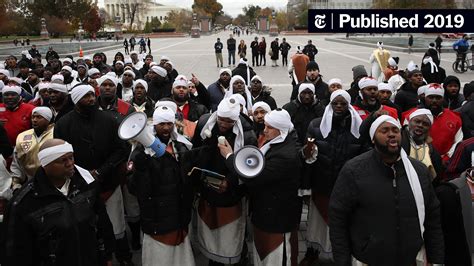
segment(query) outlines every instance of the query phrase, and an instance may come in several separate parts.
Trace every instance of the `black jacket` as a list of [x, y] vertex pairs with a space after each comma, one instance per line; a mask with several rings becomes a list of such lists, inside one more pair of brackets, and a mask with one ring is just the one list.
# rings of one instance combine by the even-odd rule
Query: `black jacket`
[[[329, 104], [330, 95], [328, 85], [322, 79], [322, 78], [321, 74], [314, 84], [315, 90], [315, 94], [323, 106], [325, 106]], [[303, 83], [312, 83], [306, 78], [305, 77], [305, 81], [294, 86], [293, 89], [290, 100], [294, 100], [297, 99], [299, 86]]]
[[399, 106], [402, 110], [402, 112], [404, 112], [410, 109], [415, 107], [419, 104], [417, 90], [412, 87], [412, 83], [408, 81], [407, 80], [400, 88], [395, 97], [394, 103]]
[[444, 249], [440, 218], [440, 207], [431, 183], [431, 178], [426, 167], [422, 163], [409, 158], [418, 175], [423, 193], [425, 208], [425, 219], [424, 223], [425, 231], [422, 238], [420, 232], [416, 203], [401, 160], [397, 161], [392, 168], [383, 163], [379, 155], [375, 150], [371, 150], [347, 162], [340, 172], [331, 196], [329, 206], [329, 216], [330, 236], [336, 265], [351, 265], [351, 255], [361, 262], [371, 265], [387, 265], [406, 266], [414, 264], [416, 256], [424, 243], [428, 262], [441, 264], [444, 260]]
[[[298, 195], [299, 182], [301, 166], [295, 135], [290, 133], [286, 138], [284, 142], [272, 145], [265, 155], [265, 165], [261, 173], [254, 178], [250, 179], [240, 178], [247, 185], [250, 196], [251, 216], [252, 224], [263, 231], [273, 233], [285, 233], [290, 232], [298, 228], [302, 208], [301, 203], [301, 199]], [[231, 155], [226, 161], [227, 168], [234, 169], [234, 155]]]
[[171, 95], [171, 91], [172, 85], [170, 81], [169, 81], [167, 77], [165, 80], [157, 81], [159, 80], [149, 82], [148, 84], [149, 88], [148, 89], [147, 94], [152, 100], [156, 102], [163, 98], [170, 97]]
[[222, 42], [218, 41], [220, 42], [216, 42], [214, 45], [215, 53], [222, 53], [223, 46]]
[[99, 173], [99, 179], [102, 191], [113, 191], [121, 181], [117, 177], [117, 166], [126, 159], [128, 152], [126, 142], [122, 140], [118, 137], [118, 121], [109, 114], [103, 111], [95, 110], [91, 115], [87, 116], [80, 114], [75, 110], [67, 114], [56, 123], [54, 129], [54, 137], [62, 139], [70, 143], [74, 149], [75, 163], [88, 170], [92, 170], [96, 169]]
[[272, 50], [272, 54], [271, 59], [274, 60], [278, 60], [279, 56], [279, 45], [277, 41], [272, 41], [270, 45], [270, 49]]
[[257, 102], [262, 101], [266, 103], [270, 106], [271, 110], [273, 110], [277, 108], [277, 105], [275, 100], [271, 95], [271, 93], [264, 90], [262, 90], [262, 91], [259, 96], [257, 96], [254, 100], [252, 96], [252, 105], [256, 103]]
[[[65, 105], [63, 106], [61, 110], [59, 110], [55, 116], [53, 118], [52, 122], [56, 123], [59, 119], [65, 115], [73, 110], [74, 110], [74, 106], [75, 106], [71, 99], [70, 95], [68, 95], [66, 101], [67, 101]], [[48, 107], [52, 108], [51, 105], [51, 103], [48, 103]]]
[[313, 193], [315, 192], [329, 197], [336, 181], [338, 175], [345, 162], [368, 150], [362, 145], [361, 141], [353, 136], [350, 131], [351, 123], [351, 117], [350, 114], [339, 120], [333, 119], [332, 130], [325, 139], [322, 135], [320, 128], [321, 118], [314, 119], [310, 124], [306, 136], [315, 139], [315, 143], [318, 149], [317, 161], [312, 164], [308, 165], [309, 182]]
[[314, 61], [314, 58], [317, 53], [318, 55], [318, 50], [315, 45], [311, 44], [306, 44], [308, 45], [305, 45], [302, 52], [307, 55], [310, 59], [310, 61]]
[[253, 56], [254, 55], [257, 55], [259, 51], [259, 48], [258, 41], [252, 41], [250, 47], [252, 51]]
[[190, 179], [186, 173], [191, 170], [190, 166], [184, 168], [184, 164], [191, 165], [191, 158], [183, 158], [188, 149], [181, 143], [174, 141], [174, 144], [177, 151], [178, 161], [171, 154], [167, 152], [159, 158], [149, 156], [145, 154], [142, 145], [132, 153], [132, 159], [135, 170], [129, 182], [129, 188], [132, 194], [136, 195], [140, 207], [141, 227], [143, 232], [150, 235], [164, 234], [181, 229], [187, 229], [191, 218], [191, 210], [193, 197]]
[[441, 83], [445, 80], [446, 76], [446, 72], [445, 69], [440, 66], [438, 66], [438, 71], [436, 72], [431, 73], [431, 64], [427, 63], [429, 64], [422, 64], [421, 67], [421, 71], [423, 75], [424, 80], [425, 79], [428, 84], [431, 83]]
[[211, 106], [210, 101], [210, 95], [205, 85], [201, 82], [196, 87], [196, 89], [198, 94], [199, 95], [195, 96], [192, 94], [190, 94], [190, 99], [194, 101], [203, 105], [209, 110]]
[[[6, 260], [2, 265], [26, 266], [33, 265], [69, 265], [78, 266], [103, 265], [98, 261], [111, 258], [115, 240], [111, 224], [104, 205], [98, 193], [98, 182], [88, 184], [78, 171], [72, 176], [67, 197], [55, 188], [46, 175], [44, 169], [40, 167], [33, 178], [13, 197], [7, 211], [5, 219], [7, 239], [5, 248]], [[99, 241], [105, 244], [106, 255], [99, 259]]]
[[291, 45], [290, 44], [286, 42], [282, 42], [279, 47], [280, 50], [282, 55], [288, 55], [289, 50], [291, 49]]
[[[148, 118], [152, 118], [155, 108], [155, 103], [151, 98], [147, 97], [146, 96], [145, 105], [145, 109], [144, 113], [146, 114]], [[133, 108], [134, 101], [134, 99], [132, 98], [129, 102], [130, 106], [131, 104]]]
[[[450, 75], [445, 78], [442, 82], [443, 83], [443, 87], [445, 90], [443, 107], [453, 110], [460, 108], [465, 99], [463, 95], [460, 93], [461, 87], [460, 80], [456, 76], [452, 76]], [[459, 89], [458, 90], [457, 94], [453, 95], [448, 94], [447, 89], [447, 85], [453, 82], [457, 83]]]
[[316, 99], [312, 106], [307, 106], [300, 103], [299, 100], [294, 100], [281, 107], [286, 110], [287, 110], [290, 115], [293, 124], [297, 133], [299, 143], [306, 143], [305, 139], [307, 130], [310, 123], [314, 118], [322, 117], [324, 113], [324, 107]]
[[189, 111], [187, 120], [194, 122], [195, 122], [203, 115], [207, 113], [209, 113], [208, 109], [203, 105], [193, 101], [188, 101], [189, 107]]
[[251, 80], [256, 74], [252, 67], [249, 66], [245, 64], [238, 64], [238, 66], [232, 70], [232, 77], [236, 76], [237, 75], [241, 76], [244, 80], [246, 85], [249, 86], [251, 85], [249, 84], [247, 84], [247, 67], [249, 68], [250, 78], [249, 76], [248, 80]]
[[463, 139], [465, 140], [469, 138], [474, 137], [474, 102], [470, 101], [463, 105], [459, 110], [460, 116], [461, 114], [462, 123]]
[[227, 50], [230, 51], [235, 51], [236, 49], [236, 40], [234, 38], [231, 38], [227, 39]]
[[[207, 200], [212, 206], [221, 207], [226, 207], [233, 206], [239, 202], [244, 194], [244, 189], [242, 185], [239, 185], [237, 177], [230, 177], [233, 175], [232, 171], [227, 168], [225, 164], [225, 158], [221, 156], [220, 152], [217, 146], [217, 140], [220, 135], [217, 124], [214, 127], [212, 131], [212, 137], [203, 140], [200, 135], [203, 127], [210, 117], [210, 114], [204, 114], [199, 120], [192, 140], [194, 149], [201, 148], [198, 152], [198, 155], [195, 156], [196, 160], [195, 166], [216, 172], [227, 177], [230, 182], [227, 191], [220, 193], [208, 187], [203, 182], [199, 182], [201, 197]], [[245, 118], [241, 116], [240, 120], [242, 124], [244, 133], [244, 145], [257, 145], [257, 140], [253, 129], [253, 125], [248, 122]], [[232, 147], [234, 146], [235, 134], [230, 130], [224, 135]], [[194, 179], [199, 179], [199, 173]]]

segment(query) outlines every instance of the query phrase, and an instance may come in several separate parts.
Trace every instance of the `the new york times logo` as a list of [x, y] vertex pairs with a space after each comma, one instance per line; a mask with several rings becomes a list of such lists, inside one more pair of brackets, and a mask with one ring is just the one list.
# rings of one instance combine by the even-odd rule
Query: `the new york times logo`
[[322, 32], [364, 33], [385, 33], [408, 32], [412, 33], [417, 32], [425, 33], [458, 32], [474, 32], [474, 10], [469, 10], [465, 9], [461, 10], [456, 9], [446, 10], [365, 10], [340, 9], [328, 9], [324, 10], [309, 10], [308, 21], [308, 31], [316, 33]]

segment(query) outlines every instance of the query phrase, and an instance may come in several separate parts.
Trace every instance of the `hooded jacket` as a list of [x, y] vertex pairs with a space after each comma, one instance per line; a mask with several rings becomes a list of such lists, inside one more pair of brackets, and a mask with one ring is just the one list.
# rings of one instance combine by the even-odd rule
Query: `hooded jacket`
[[[451, 76], [447, 76], [443, 83], [443, 87], [445, 90], [443, 107], [453, 110], [458, 108], [461, 107], [465, 99], [463, 95], [460, 92], [461, 88], [460, 79], [455, 76]], [[458, 85], [458, 92], [454, 95], [452, 95], [448, 94], [447, 89], [447, 85], [451, 83], [454, 82]]]

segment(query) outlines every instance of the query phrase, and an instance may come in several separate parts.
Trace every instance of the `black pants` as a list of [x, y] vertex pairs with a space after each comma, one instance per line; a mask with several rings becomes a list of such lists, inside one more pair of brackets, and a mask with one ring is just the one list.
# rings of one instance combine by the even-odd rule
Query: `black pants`
[[118, 262], [130, 261], [132, 258], [132, 256], [134, 254], [131, 253], [128, 241], [127, 234], [125, 233], [124, 237], [120, 239], [116, 239], [115, 244], [116, 242], [115, 256]]
[[283, 67], [284, 65], [288, 65], [288, 54], [282, 54], [282, 63]]
[[255, 66], [255, 63], [258, 67], [259, 65], [259, 54], [257, 53], [252, 53], [252, 66]]
[[[260, 65], [261, 65], [265, 66], [266, 64], [266, 57], [265, 53], [260, 53]], [[262, 63], [263, 60], [263, 65]]]
[[128, 55], [129, 53], [129, 51], [128, 46], [123, 48], [125, 49], [125, 54]]

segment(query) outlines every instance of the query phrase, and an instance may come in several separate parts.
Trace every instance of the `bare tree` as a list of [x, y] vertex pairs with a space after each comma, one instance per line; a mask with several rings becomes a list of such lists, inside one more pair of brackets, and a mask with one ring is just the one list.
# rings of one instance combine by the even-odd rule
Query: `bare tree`
[[[152, 3], [152, 0], [120, 0], [118, 1], [120, 8], [120, 12], [119, 16], [123, 22], [121, 23], [125, 23], [128, 19], [129, 24], [129, 28], [132, 29], [134, 24], [139, 18], [141, 14], [143, 14]], [[117, 14], [113, 14], [114, 17]]]

